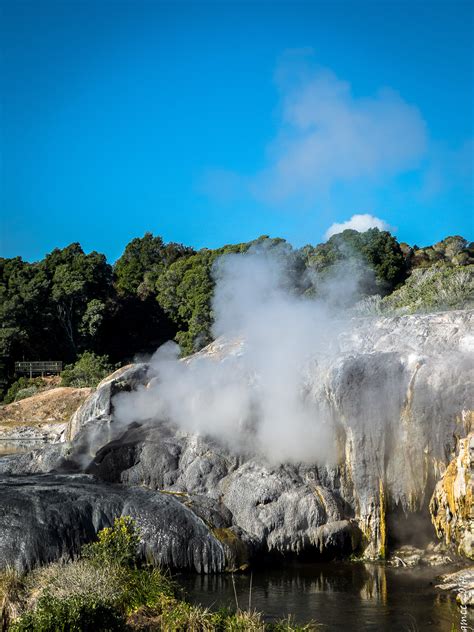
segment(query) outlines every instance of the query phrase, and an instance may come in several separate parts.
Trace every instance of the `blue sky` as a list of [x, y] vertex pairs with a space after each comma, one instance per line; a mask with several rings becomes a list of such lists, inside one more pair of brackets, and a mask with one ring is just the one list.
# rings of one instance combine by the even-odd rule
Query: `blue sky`
[[473, 240], [473, 6], [471, 2], [251, 2], [118, 2], [114, 0], [67, 2], [9, 0], [1, 5], [0, 27], [1, 65], [1, 255], [36, 260], [54, 248], [79, 240], [86, 251], [99, 250], [113, 262], [130, 239], [149, 230], [168, 239], [199, 247], [249, 240], [263, 234], [284, 237], [296, 246], [323, 241], [332, 224], [345, 222], [355, 215], [370, 216], [393, 228], [399, 240], [424, 245], [456, 233]]

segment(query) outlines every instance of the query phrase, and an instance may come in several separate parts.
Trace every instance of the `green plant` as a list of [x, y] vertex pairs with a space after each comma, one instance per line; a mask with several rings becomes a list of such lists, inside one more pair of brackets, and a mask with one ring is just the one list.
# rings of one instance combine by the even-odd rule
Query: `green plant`
[[56, 563], [33, 571], [26, 580], [26, 588], [29, 596], [25, 603], [28, 610], [35, 610], [46, 595], [57, 600], [63, 600], [71, 597], [86, 598], [93, 596], [97, 602], [110, 604], [125, 614], [130, 614], [142, 607], [155, 607], [163, 596], [172, 597], [177, 590], [173, 582], [158, 569], [136, 569], [126, 566], [99, 564], [87, 559], [81, 559], [66, 563]]
[[96, 564], [103, 565], [123, 565], [131, 567], [135, 566], [140, 541], [140, 537], [134, 520], [128, 516], [123, 516], [114, 520], [114, 526], [102, 529], [98, 534], [98, 541], [83, 546], [82, 553], [83, 557]]
[[241, 611], [233, 612], [227, 608], [223, 608], [215, 612], [168, 596], [163, 596], [153, 608], [142, 607], [137, 610], [128, 618], [127, 623], [132, 630], [165, 630], [171, 632], [310, 632], [318, 629], [317, 625], [313, 623], [301, 625], [294, 624], [291, 618], [267, 624], [260, 613], [253, 611]]
[[474, 265], [468, 265], [461, 267], [454, 267], [441, 263], [437, 263], [428, 268], [419, 268], [414, 270], [411, 275], [403, 286], [383, 300], [384, 311], [388, 313], [395, 311], [403, 311], [411, 313], [423, 311], [432, 311], [444, 309], [453, 309], [467, 307], [474, 303]]
[[114, 367], [109, 362], [107, 356], [100, 356], [86, 350], [78, 359], [75, 364], [66, 366], [61, 376], [61, 386], [84, 387], [95, 387], [101, 380], [112, 372]]
[[39, 601], [35, 609], [26, 613], [10, 625], [11, 632], [98, 632], [115, 632], [127, 630], [124, 616], [113, 604], [99, 599], [94, 595], [76, 595], [63, 599], [59, 599], [46, 594]]
[[36, 569], [27, 575], [26, 582], [28, 596], [27, 609], [34, 609], [41, 598], [47, 593], [54, 598], [63, 599], [73, 596], [86, 596], [93, 594], [100, 600], [110, 602], [117, 599], [123, 588], [123, 581], [124, 569], [120, 567], [113, 567], [96, 565], [85, 559], [80, 559], [65, 563], [55, 563]]
[[5, 395], [2, 403], [7, 404], [23, 399], [32, 395], [39, 391], [47, 383], [41, 378], [35, 378], [21, 377], [12, 384]]
[[0, 572], [0, 627], [3, 631], [7, 629], [11, 621], [19, 616], [23, 610], [26, 597], [26, 592], [24, 579], [24, 575], [20, 573], [15, 569], [11, 567], [7, 567], [6, 569]]
[[127, 568], [122, 570], [121, 579], [121, 594], [116, 600], [117, 605], [128, 614], [132, 613], [141, 607], [154, 607], [163, 597], [170, 598], [174, 597], [177, 589], [173, 582], [158, 569], [131, 569]]

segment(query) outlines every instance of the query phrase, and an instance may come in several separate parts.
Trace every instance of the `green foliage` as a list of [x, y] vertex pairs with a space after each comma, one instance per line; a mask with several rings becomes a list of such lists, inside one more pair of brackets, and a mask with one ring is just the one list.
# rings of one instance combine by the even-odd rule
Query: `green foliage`
[[172, 581], [157, 569], [127, 569], [122, 574], [122, 579], [121, 590], [116, 600], [117, 606], [128, 614], [135, 612], [139, 607], [154, 607], [164, 597], [173, 598], [177, 589]]
[[79, 244], [73, 244], [62, 250], [57, 249], [47, 256], [42, 264], [51, 276], [51, 295], [53, 306], [71, 349], [76, 352], [80, 345], [80, 329], [85, 315], [89, 307], [90, 302], [94, 300], [105, 301], [110, 292], [112, 277], [112, 268], [107, 263], [104, 255], [94, 252], [88, 255], [84, 254]]
[[104, 320], [104, 316], [107, 308], [105, 303], [97, 299], [92, 299], [87, 305], [85, 311], [82, 316], [79, 330], [83, 334], [90, 337], [92, 339], [97, 335]]
[[23, 399], [32, 395], [39, 391], [46, 384], [42, 378], [35, 378], [21, 377], [13, 383], [8, 390], [3, 400], [4, 405]]
[[177, 598], [175, 584], [157, 568], [135, 568], [139, 539], [135, 521], [129, 517], [115, 519], [113, 527], [100, 530], [97, 542], [83, 547], [83, 558], [71, 562], [51, 564], [32, 572], [25, 578], [12, 571], [4, 572], [0, 577], [0, 594], [5, 622], [13, 622], [9, 629], [13, 632], [79, 632], [159, 629], [180, 632], [194, 631], [249, 632], [259, 631], [302, 632], [316, 629], [315, 625], [295, 626], [290, 619], [266, 625], [260, 613], [222, 609], [215, 612], [186, 602]]
[[35, 608], [39, 600], [45, 595], [61, 600], [73, 596], [85, 598], [93, 595], [98, 602], [112, 604], [122, 612], [130, 613], [142, 606], [151, 607], [157, 604], [163, 595], [171, 597], [175, 595], [176, 589], [172, 581], [158, 569], [148, 568], [134, 568], [130, 565], [122, 565], [108, 561], [103, 562], [101, 557], [90, 559], [84, 558], [67, 563], [55, 563], [34, 571], [30, 575], [26, 584], [30, 594], [36, 596], [29, 601], [30, 609]]
[[113, 527], [104, 528], [98, 534], [98, 540], [83, 547], [82, 553], [84, 558], [88, 559], [94, 563], [100, 565], [108, 565], [113, 564], [129, 566], [135, 566], [140, 541], [140, 537], [134, 520], [128, 516], [124, 516], [115, 519]]
[[127, 629], [124, 615], [112, 604], [98, 599], [92, 594], [88, 596], [73, 596], [62, 599], [55, 598], [46, 594], [40, 600], [34, 610], [27, 612], [10, 626], [11, 632], [95, 632], [99, 630], [103, 632], [112, 632], [123, 631]]
[[290, 617], [284, 620], [272, 623], [266, 623], [259, 612], [240, 610], [233, 612], [229, 609], [225, 608], [215, 611], [188, 603], [184, 601], [164, 595], [153, 608], [139, 608], [128, 620], [129, 625], [132, 630], [164, 630], [175, 632], [308, 632], [319, 629], [314, 623], [299, 626], [293, 623]]
[[0, 259], [0, 323], [0, 355], [9, 356], [16, 354], [20, 356], [21, 350], [27, 348], [35, 351], [42, 346], [42, 340], [36, 339], [34, 335], [35, 331], [43, 329], [48, 313], [47, 305], [50, 282], [44, 271], [37, 266], [24, 262], [18, 257], [13, 259]]
[[397, 311], [408, 312], [433, 311], [445, 309], [458, 309], [474, 305], [474, 264], [462, 267], [451, 267], [444, 264], [438, 264], [426, 269], [415, 269], [404, 285], [389, 296], [384, 299], [383, 306], [385, 311]]
[[452, 265], [461, 266], [474, 264], [474, 244], [469, 244], [462, 236], [457, 235], [447, 237], [434, 245], [423, 248], [419, 248], [415, 245], [409, 252], [411, 268], [421, 267], [425, 268], [437, 263], [446, 263]]
[[178, 260], [165, 271], [158, 280], [156, 285], [157, 293], [157, 299], [167, 314], [177, 323], [180, 330], [177, 335], [177, 339], [184, 353], [191, 353], [210, 342], [210, 329], [212, 320], [211, 307], [210, 303], [213, 289], [213, 282], [211, 274], [212, 265], [216, 257], [212, 251], [204, 250], [188, 258]]
[[112, 284], [112, 268], [107, 264], [104, 256], [95, 252], [85, 255], [78, 243], [65, 248], [55, 250], [38, 263], [31, 264], [24, 262], [20, 258], [0, 260], [0, 320], [2, 324], [0, 339], [0, 354], [18, 358], [28, 353], [28, 359], [49, 359], [53, 356], [72, 359], [78, 351], [94, 344], [97, 328], [86, 327], [91, 315], [83, 321], [86, 312], [97, 311], [97, 300], [104, 305], [110, 295]]
[[100, 356], [88, 351], [82, 353], [75, 364], [66, 366], [61, 375], [61, 385], [75, 387], [95, 387], [99, 382], [113, 371], [113, 367], [109, 362], [107, 356]]
[[[212, 305], [212, 297], [214, 289], [213, 267], [216, 261], [220, 256], [245, 252], [252, 248], [264, 248], [268, 250], [279, 247], [286, 243], [280, 239], [272, 239], [266, 236], [262, 236], [255, 241], [233, 245], [228, 245], [216, 250], [203, 249], [192, 256], [178, 260], [167, 268], [159, 278], [156, 283], [157, 300], [169, 316], [177, 325], [179, 330], [176, 339], [185, 355], [197, 351], [212, 341], [211, 330], [213, 318]], [[288, 253], [292, 251], [291, 246], [287, 245]]]
[[305, 257], [307, 267], [323, 276], [329, 272], [334, 265], [343, 261], [350, 261], [356, 264], [363, 265], [374, 272], [375, 280], [371, 280], [370, 276], [364, 277], [361, 293], [370, 294], [381, 292], [386, 295], [405, 280], [407, 268], [407, 262], [398, 242], [389, 232], [373, 228], [361, 233], [354, 230], [346, 230], [341, 233], [334, 235], [325, 243], [314, 248], [310, 246], [305, 247], [302, 252]]
[[[14, 360], [60, 360], [72, 364], [86, 351], [99, 356], [108, 356], [111, 362], [128, 362], [138, 353], [150, 353], [168, 339], [177, 339], [185, 355], [198, 350], [211, 341], [213, 316], [214, 264], [221, 255], [245, 252], [253, 248], [283, 254], [288, 271], [288, 287], [295, 293], [324, 293], [324, 288], [338, 264], [350, 260], [354, 274], [360, 274], [359, 294], [364, 295], [387, 295], [401, 287], [412, 270], [437, 266], [464, 268], [474, 263], [474, 246], [459, 236], [451, 236], [425, 249], [401, 244], [387, 232], [371, 229], [364, 233], [348, 230], [333, 236], [324, 244], [294, 250], [283, 240], [263, 236], [251, 242], [226, 246], [215, 250], [203, 249], [197, 252], [180, 244], [168, 243], [150, 233], [131, 241], [112, 269], [103, 255], [96, 252], [86, 254], [77, 243], [55, 250], [36, 263], [25, 262], [19, 257], [0, 260], [0, 355], [8, 368], [0, 378], [3, 391], [8, 385]], [[66, 382], [74, 378], [76, 384], [94, 384], [104, 375], [100, 371], [90, 376], [83, 378], [65, 377]], [[430, 299], [422, 303], [425, 310], [438, 303]], [[395, 300], [411, 305], [413, 300], [399, 297]], [[446, 305], [458, 305], [454, 299], [447, 297]]]
[[135, 294], [143, 298], [153, 293], [156, 281], [165, 269], [180, 258], [189, 256], [195, 253], [193, 249], [180, 244], [172, 243], [165, 244], [161, 237], [153, 235], [148, 231], [143, 238], [135, 238], [127, 245], [123, 254], [117, 261], [114, 267], [115, 277], [115, 284], [120, 294]]

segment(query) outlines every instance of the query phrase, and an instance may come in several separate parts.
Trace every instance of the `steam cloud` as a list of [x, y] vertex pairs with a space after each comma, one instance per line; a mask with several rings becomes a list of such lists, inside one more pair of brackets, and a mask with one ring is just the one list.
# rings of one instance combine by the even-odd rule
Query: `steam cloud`
[[346, 325], [335, 307], [343, 296], [348, 296], [357, 281], [345, 271], [336, 272], [330, 282], [320, 283], [318, 295], [325, 299], [308, 298], [295, 292], [291, 256], [283, 249], [261, 249], [242, 254], [227, 255], [217, 260], [214, 270], [216, 285], [213, 301], [214, 320], [213, 333], [217, 340], [214, 344], [214, 353], [202, 353], [185, 360], [179, 360], [179, 347], [170, 341], [158, 349], [151, 359], [151, 380], [148, 386], [131, 393], [119, 394], [114, 401], [117, 421], [125, 423], [149, 420], [165, 420], [185, 431], [213, 437], [235, 451], [261, 454], [273, 463], [330, 461], [334, 458], [329, 406], [324, 405], [325, 398], [316, 397], [314, 381], [310, 379], [318, 362], [320, 369], [337, 350], [337, 333]]

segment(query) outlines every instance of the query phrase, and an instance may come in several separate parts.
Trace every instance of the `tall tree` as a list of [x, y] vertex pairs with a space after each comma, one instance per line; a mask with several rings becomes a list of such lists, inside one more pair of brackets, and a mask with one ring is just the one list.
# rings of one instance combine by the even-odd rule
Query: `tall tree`
[[148, 231], [142, 238], [135, 238], [127, 245], [123, 254], [116, 262], [114, 268], [116, 288], [121, 295], [136, 295], [142, 298], [146, 298], [154, 293], [156, 281], [166, 268], [179, 259], [194, 254], [194, 249], [173, 242], [166, 244], [160, 236], [154, 236]]

